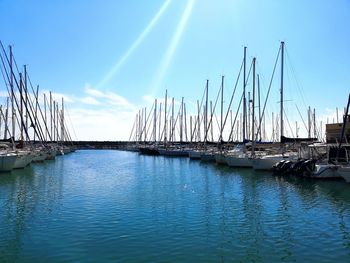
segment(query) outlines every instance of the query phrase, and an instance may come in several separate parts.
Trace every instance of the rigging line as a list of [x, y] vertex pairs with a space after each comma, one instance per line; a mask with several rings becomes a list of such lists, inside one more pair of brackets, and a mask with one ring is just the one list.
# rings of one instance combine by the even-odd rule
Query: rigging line
[[[8, 64], [10, 64], [10, 62], [8, 58], [4, 48], [1, 42], [0, 41], [1, 46]], [[13, 75], [14, 79], [17, 89], [19, 89], [19, 85], [16, 77], [13, 71], [11, 72], [12, 74], [10, 75]], [[41, 127], [39, 124], [39, 129], [34, 129], [36, 134], [39, 136], [37, 137], [43, 137], [38, 133], [40, 132], [42, 133]], [[18, 108], [17, 100], [15, 94], [13, 94], [17, 108]], [[31, 112], [34, 116], [31, 103], [29, 103], [30, 108], [32, 112]], [[32, 117], [29, 113], [28, 117], [29, 116], [31, 122], [34, 123], [32, 119]], [[27, 104], [25, 104], [26, 111], [29, 112], [28, 109]], [[12, 58], [13, 62], [15, 60], [14, 55]], [[32, 87], [33, 93], [34, 91]], [[26, 134], [27, 136], [29, 135], [27, 134]], [[18, 71], [18, 68], [17, 69]], [[29, 75], [28, 76], [29, 78]]]
[[[201, 110], [204, 99], [206, 90], [206, 87], [203, 92], [203, 93], [199, 109], [200, 109], [199, 113]], [[194, 132], [190, 135], [193, 137], [196, 130], [197, 123], [197, 121], [198, 123], [197, 118], [195, 118], [195, 123], [193, 131]], [[200, 127], [201, 122], [199, 120], [198, 127]]]
[[[5, 129], [7, 129], [8, 133], [9, 133], [12, 144], [12, 145], [16, 145], [15, 144], [14, 138], [15, 139], [14, 135], [11, 136], [11, 133], [8, 127], [6, 126], [8, 125], [5, 125]], [[2, 109], [0, 109], [1, 115], [4, 120], [5, 120], [5, 117], [3, 113]]]
[[305, 108], [307, 108], [305, 101], [305, 94], [303, 94], [303, 89], [300, 84], [296, 75], [294, 67], [291, 59], [289, 55], [288, 49], [285, 47], [286, 54], [287, 60], [290, 63], [285, 63], [288, 65], [290, 64], [291, 71], [294, 77], [298, 89], [303, 103]]
[[131, 138], [132, 138], [134, 133], [134, 129], [136, 129], [136, 126], [135, 128], [137, 121], [137, 115], [136, 115], [133, 125], [129, 138], [129, 140], [127, 141], [131, 142]]
[[[7, 56], [3, 45], [1, 41], [0, 40], [0, 44], [5, 55], [6, 59], [8, 63], [9, 65], [10, 63]], [[14, 61], [17, 71], [18, 74], [19, 72], [19, 71], [15, 57], [13, 55], [12, 60]], [[29, 74], [27, 76], [31, 86], [33, 93], [35, 94], [32, 84], [30, 79]], [[32, 102], [29, 104], [32, 115], [33, 113], [32, 105], [30, 105], [34, 103]], [[13, 72], [11, 73], [14, 75], [14, 79], [16, 83], [18, 89], [18, 83], [16, 78]], [[37, 130], [42, 133], [42, 131], [40, 123], [38, 123], [39, 125], [38, 124], [39, 129]], [[37, 129], [35, 129], [36, 133], [37, 133], [38, 137], [42, 137], [42, 134], [38, 135], [40, 134], [36, 131]], [[30, 120], [33, 124], [32, 118], [31, 118], [30, 114], [29, 114]], [[39, 105], [39, 110], [41, 113], [43, 119], [43, 116]], [[26, 104], [25, 106], [27, 111], [29, 112]], [[49, 135], [51, 142], [52, 140], [50, 134]], [[45, 125], [46, 127], [46, 123], [44, 121]], [[27, 89], [26, 92], [28, 92]], [[47, 130], [47, 127], [46, 128]]]
[[[266, 88], [266, 84], [264, 76], [261, 72], [261, 68], [258, 60], [256, 60], [256, 65], [258, 69], [260, 81], [260, 91], [261, 95], [263, 95], [262, 91], [264, 92], [264, 96], [267, 93]], [[272, 111], [273, 112], [277, 112], [277, 110], [275, 106], [275, 104], [271, 104], [269, 100], [267, 104]], [[268, 113], [264, 116], [266, 116], [268, 122], [270, 122], [272, 121], [270, 117], [269, 110], [270, 109], [266, 109], [266, 113]]]
[[284, 115], [286, 119], [290, 130], [293, 138], [294, 136], [295, 138], [294, 133], [292, 128], [291, 128], [289, 120], [287, 115], [285, 109], [283, 109]]
[[207, 137], [209, 129], [210, 129], [212, 122], [213, 115], [215, 111], [218, 100], [220, 95], [220, 91], [221, 91], [223, 87], [222, 86], [219, 90], [218, 94], [217, 95], [216, 101], [215, 102], [214, 107], [211, 112], [210, 119], [208, 126], [206, 130], [205, 137]]
[[248, 74], [245, 81], [245, 85], [247, 88], [248, 84], [248, 80], [252, 69], [253, 62], [252, 62], [249, 69]]
[[[220, 131], [220, 125], [216, 114], [214, 114], [214, 118], [216, 119], [217, 124], [219, 128]], [[219, 138], [220, 140], [220, 136], [219, 134]]]
[[239, 110], [241, 106], [243, 99], [243, 91], [241, 97], [238, 107], [238, 108], [236, 112], [235, 118], [232, 126], [231, 129], [229, 136], [228, 141], [231, 141], [231, 136], [233, 141], [233, 131], [236, 124], [236, 122]]
[[273, 78], [275, 73], [278, 60], [280, 52], [281, 52], [281, 48], [280, 46], [276, 59], [275, 64], [273, 70], [272, 76], [271, 77], [269, 86], [267, 95], [265, 100], [264, 105], [262, 112], [262, 114], [259, 121], [259, 126], [257, 130], [257, 132], [255, 138], [256, 139], [261, 129], [262, 118], [263, 118], [265, 111], [267, 100], [269, 96], [272, 84]]
[[236, 80], [235, 86], [233, 92], [231, 96], [230, 102], [228, 106], [226, 114], [223, 125], [221, 133], [223, 132], [225, 126], [230, 110], [230, 109], [232, 105], [233, 100], [238, 84], [239, 80], [242, 70], [244, 62], [244, 60], [242, 60], [241, 66], [239, 72], [239, 73]]
[[[174, 133], [176, 129], [177, 128], [177, 129], [179, 132], [180, 135], [180, 128], [179, 127], [176, 127], [177, 122], [178, 119], [180, 114], [181, 108], [180, 106], [178, 112], [179, 113], [177, 113], [174, 124], [173, 125], [173, 131]], [[175, 133], [173, 134], [177, 135]], [[175, 135], [174, 137], [176, 137]]]
[[[167, 115], [165, 117], [164, 124], [165, 124], [162, 130], [161, 137], [161, 139], [159, 141], [163, 141], [161, 140], [162, 138], [163, 140], [163, 136], [164, 134], [164, 138], [167, 134], [165, 134], [166, 125], [168, 122], [170, 126], [170, 124], [168, 119], [170, 114], [171, 109], [171, 105], [170, 105], [165, 109], [164, 110], [164, 112], [167, 111]], [[164, 108], [165, 108], [166, 105], [164, 105]]]
[[[10, 93], [8, 85], [6, 83], [6, 79], [4, 74], [5, 74], [3, 70], [6, 70], [5, 69], [4, 67], [4, 69], [1, 67], [0, 66], [1, 70], [1, 71], [3, 78], [8, 94], [10, 95], [12, 93]], [[17, 125], [20, 126], [19, 120], [16, 114], [15, 113], [15, 117]], [[3, 60], [1, 57], [2, 63], [3, 61]], [[15, 133], [13, 136], [15, 137]], [[1, 56], [1, 53], [0, 55]], [[7, 73], [6, 74], [7, 76]], [[11, 136], [11, 133], [10, 134]]]
[[[160, 137], [161, 133], [160, 135], [160, 127], [163, 127], [161, 118], [162, 112], [162, 108], [161, 110], [162, 103], [160, 102], [159, 112], [158, 115], [157, 120], [159, 120], [159, 124], [158, 131], [159, 135], [158, 133], [158, 137]], [[158, 138], [158, 141], [161, 141], [162, 139], [162, 138]], [[157, 144], [157, 141], [156, 142]]]
[[145, 126], [144, 124], [142, 131], [141, 129], [141, 133], [142, 135], [145, 131], [146, 135], [145, 133], [146, 136], [144, 137], [146, 142], [147, 137], [147, 126], [149, 118], [153, 110], [154, 104], [153, 102], [151, 110], [149, 112], [147, 117], [145, 121]]
[[[0, 56], [2, 63], [4, 71], [5, 71], [7, 80], [9, 81], [10, 77], [9, 78], [9, 74], [6, 69], [4, 60], [3, 55], [0, 54]], [[17, 108], [18, 110], [19, 108], [19, 104], [16, 97], [14, 92], [13, 92], [13, 96], [15, 104]], [[25, 126], [24, 122], [21, 117], [21, 121], [20, 123], [16, 114], [15, 117], [17, 121], [19, 127], [21, 122], [23, 126]], [[19, 89], [17, 80], [15, 76], [14, 75], [14, 79], [17, 86], [17, 89]], [[29, 137], [27, 129], [25, 129], [25, 132], [28, 137]], [[9, 94], [9, 95], [12, 94], [12, 91], [10, 94], [10, 92], [7, 86], [7, 90]], [[8, 62], [8, 59], [9, 58], [5, 57], [7, 60]], [[16, 134], [11, 135], [14, 137], [15, 135]], [[5, 55], [6, 57], [6, 52]], [[4, 78], [4, 75], [3, 76]]]
[[299, 109], [296, 103], [295, 105], [299, 114], [301, 118], [303, 123], [306, 130], [307, 132], [308, 130], [308, 129], [303, 117], [302, 118], [302, 114], [301, 114]]
[[[147, 135], [149, 134], [149, 131], [152, 124], [153, 118], [153, 114], [152, 114], [151, 119], [149, 121], [148, 126], [146, 130], [146, 140], [144, 141], [147, 141], [148, 137]], [[154, 137], [153, 136], [153, 134], [154, 130], [152, 128], [152, 134], [151, 132], [150, 138]], [[153, 113], [152, 111], [154, 110], [152, 109], [151, 108], [150, 113]], [[148, 120], [147, 121], [148, 123]]]
[[[31, 80], [30, 76], [31, 75], [27, 74], [27, 77], [29, 81], [30, 86], [34, 95], [36, 102], [36, 106], [39, 111], [41, 116], [41, 120], [39, 120], [37, 115], [36, 117], [38, 120], [38, 125], [39, 129], [42, 133], [44, 136], [44, 133], [40, 124], [40, 122], [43, 122], [47, 133], [48, 133], [50, 141], [52, 142], [52, 138], [49, 132], [48, 126], [46, 122], [39, 103], [38, 99], [38, 95], [34, 90]], [[32, 104], [34, 104], [34, 102], [30, 100], [29, 101], [29, 105], [33, 115], [34, 115], [34, 112]], [[26, 87], [26, 92], [29, 93], [28, 91], [28, 87]], [[57, 135], [58, 133], [58, 127], [56, 127]], [[31, 97], [30, 93], [29, 95], [29, 99]], [[50, 113], [52, 119], [52, 112], [51, 114]], [[34, 124], [35, 124], [35, 122], [31, 122]]]
[[73, 124], [70, 117], [69, 111], [67, 105], [65, 105], [65, 113], [67, 114], [69, 122], [70, 122], [70, 125], [73, 130], [73, 131], [76, 141], [78, 138], [75, 131]]
[[[5, 85], [7, 90], [8, 94], [10, 94], [9, 88], [6, 82], [5, 73], [4, 74], [5, 67], [4, 69], [1, 67], [0, 67], [4, 82]], [[20, 126], [20, 125], [17, 115], [15, 115], [15, 119], [18, 126]], [[11, 136], [13, 136], [15, 139], [15, 134], [12, 135], [11, 132], [10, 132], [8, 128], [8, 132], [11, 138]], [[2, 62], [3, 63], [4, 63], [2, 57], [1, 53], [0, 55]], [[12, 117], [11, 120], [12, 121], [13, 121]], [[7, 126], [9, 125], [5, 125], [5, 127]], [[6, 74], [7, 76], [7, 71]]]
[[174, 134], [175, 136], [174, 137], [176, 142], [176, 135], [175, 131], [177, 130], [179, 135], [180, 133], [180, 127], [176, 127], [176, 124], [180, 114], [180, 110], [182, 109], [179, 109], [179, 111], [176, 117], [173, 129], [174, 130]]

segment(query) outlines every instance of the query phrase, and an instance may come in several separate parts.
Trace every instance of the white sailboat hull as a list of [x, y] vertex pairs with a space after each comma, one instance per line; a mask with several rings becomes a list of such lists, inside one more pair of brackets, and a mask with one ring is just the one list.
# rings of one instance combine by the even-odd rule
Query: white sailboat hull
[[32, 162], [41, 162], [45, 160], [46, 160], [47, 156], [48, 156], [46, 152], [42, 151], [38, 152], [36, 152], [33, 158]]
[[338, 171], [339, 175], [344, 178], [345, 181], [349, 183], [350, 183], [350, 166], [343, 166], [339, 168]]
[[0, 172], [7, 172], [12, 170], [16, 161], [17, 157], [17, 155], [15, 154], [11, 154], [12, 153], [8, 154], [0, 154]]
[[255, 158], [253, 161], [253, 169], [258, 170], [272, 170], [273, 165], [283, 160], [294, 160], [295, 158], [294, 156], [290, 156], [274, 155], [267, 155], [259, 158]]
[[31, 163], [33, 159], [33, 156], [29, 153], [20, 153], [19, 155], [18, 153], [13, 169], [20, 169], [25, 167]]
[[316, 164], [315, 167], [315, 171], [313, 172], [311, 176], [312, 178], [329, 179], [333, 179], [340, 178], [342, 177], [339, 172], [340, 167], [339, 165], [325, 164]]
[[232, 155], [230, 156], [226, 156], [226, 158], [227, 164], [231, 167], [245, 167], [250, 168], [248, 167], [253, 167], [253, 159], [243, 155], [244, 156], [236, 156]]

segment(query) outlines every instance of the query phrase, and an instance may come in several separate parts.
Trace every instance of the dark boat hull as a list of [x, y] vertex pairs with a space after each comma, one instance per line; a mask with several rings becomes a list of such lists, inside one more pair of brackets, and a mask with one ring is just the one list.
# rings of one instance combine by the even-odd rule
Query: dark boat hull
[[155, 148], [141, 147], [139, 149], [140, 154], [149, 155], [159, 155], [159, 151]]

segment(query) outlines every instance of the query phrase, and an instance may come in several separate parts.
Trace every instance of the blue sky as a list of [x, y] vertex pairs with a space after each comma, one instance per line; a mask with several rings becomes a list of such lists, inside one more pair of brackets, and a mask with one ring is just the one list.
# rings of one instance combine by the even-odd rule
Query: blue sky
[[[49, 91], [66, 96], [67, 107], [75, 129], [77, 139], [115, 140], [128, 138], [136, 110], [147, 105], [156, 97], [163, 97], [166, 89], [178, 102], [183, 95], [189, 106], [201, 97], [206, 79], [210, 81], [210, 97], [214, 100], [219, 88], [221, 75], [225, 75], [225, 103], [228, 104], [230, 94], [242, 60], [243, 46], [247, 46], [249, 64], [253, 56], [257, 57], [259, 73], [262, 79], [262, 89], [266, 92], [281, 39], [285, 41], [287, 50], [285, 83], [286, 89], [286, 108], [292, 119], [297, 103], [302, 111], [309, 105], [316, 110], [319, 119], [332, 116], [336, 107], [344, 107], [350, 90], [350, 0], [330, 1], [298, 1], [194, 0], [180, 0], [124, 1], [120, 0], [28, 1], [0, 0], [0, 39], [6, 45], [12, 44], [18, 65], [27, 64], [33, 81], [40, 85], [42, 91]], [[278, 111], [278, 82], [276, 79], [269, 103], [270, 111]]]

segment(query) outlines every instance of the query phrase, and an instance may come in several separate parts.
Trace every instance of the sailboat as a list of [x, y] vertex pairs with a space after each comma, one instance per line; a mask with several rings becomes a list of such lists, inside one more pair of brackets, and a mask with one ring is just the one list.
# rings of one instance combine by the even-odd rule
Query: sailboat
[[330, 147], [328, 153], [328, 162], [326, 163], [316, 164], [314, 170], [310, 176], [310, 177], [315, 178], [342, 178], [346, 181], [350, 183], [350, 166], [348, 149], [349, 145], [346, 147], [342, 146], [343, 139], [346, 134], [346, 128], [347, 124], [350, 125], [350, 117], [348, 113], [350, 104], [350, 93], [349, 95], [348, 101], [345, 113], [343, 118], [342, 131], [340, 137], [339, 145], [336, 147]]
[[[297, 153], [293, 152], [286, 153], [284, 147], [284, 145], [281, 141], [281, 146], [280, 153], [266, 155], [259, 157], [253, 159], [253, 168], [256, 170], [271, 170], [273, 166], [274, 165], [279, 162], [283, 160], [295, 160], [299, 159]], [[281, 97], [280, 106], [280, 134], [282, 138], [284, 130], [283, 121], [283, 82], [284, 60], [284, 44], [285, 44], [282, 40], [281, 45], [281, 80], [280, 99]]]

